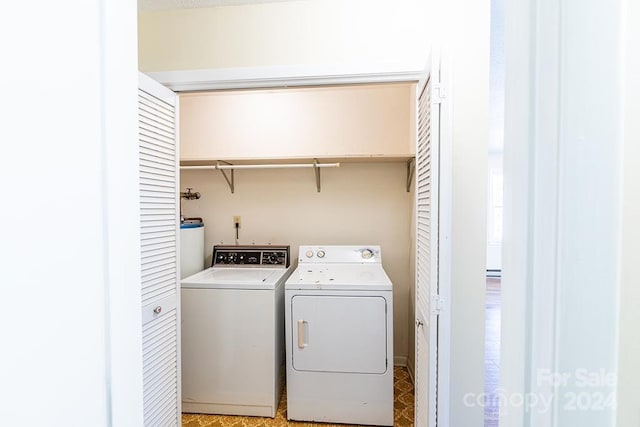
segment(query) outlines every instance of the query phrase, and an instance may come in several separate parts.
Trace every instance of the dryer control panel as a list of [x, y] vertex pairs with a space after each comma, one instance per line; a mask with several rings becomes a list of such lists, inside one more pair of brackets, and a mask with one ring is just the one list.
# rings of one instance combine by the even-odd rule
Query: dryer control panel
[[381, 263], [381, 250], [379, 245], [354, 246], [350, 245], [331, 245], [327, 246], [300, 246], [299, 251], [298, 262], [303, 264], [314, 263], [320, 263], [324, 264], [333, 263], [360, 263], [364, 264]]
[[213, 247], [212, 267], [217, 267], [230, 266], [237, 267], [241, 266], [252, 267], [289, 267], [290, 263], [290, 247], [285, 245], [251, 246], [221, 245], [217, 245]]

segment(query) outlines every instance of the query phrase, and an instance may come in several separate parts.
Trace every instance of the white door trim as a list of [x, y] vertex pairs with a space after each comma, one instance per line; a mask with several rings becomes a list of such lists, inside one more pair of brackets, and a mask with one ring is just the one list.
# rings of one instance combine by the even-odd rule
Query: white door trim
[[[577, 372], [607, 376], [616, 374], [616, 313], [619, 260], [620, 181], [622, 136], [620, 71], [619, 52], [622, 45], [620, 20], [623, 1], [557, 2], [553, 0], [529, 0], [512, 3], [507, 9], [506, 27], [505, 136], [505, 193], [501, 351], [501, 394], [505, 397], [500, 418], [500, 426], [550, 426], [573, 425], [606, 427], [615, 425], [615, 410], [608, 404], [601, 406], [589, 404], [573, 409], [571, 395], [589, 398], [594, 393], [615, 401], [615, 391], [606, 381], [598, 388], [582, 383]], [[536, 398], [538, 407], [508, 404], [521, 397]], [[597, 82], [597, 91], [584, 91], [581, 81]], [[604, 69], [592, 65], [592, 59], [609, 65]], [[597, 105], [597, 114], [592, 117], [593, 105]], [[584, 19], [596, 15], [598, 20]]]
[[235, 89], [249, 89], [254, 88], [349, 84], [405, 82], [410, 81], [419, 81], [424, 70], [410, 70], [385, 66], [365, 65], [340, 65], [302, 66], [277, 66], [210, 69], [145, 72], [150, 77], [176, 92], [185, 91]]
[[[99, 21], [102, 25], [103, 41], [98, 52], [93, 52], [85, 61], [100, 61], [102, 65], [102, 83], [101, 92], [103, 113], [102, 122], [103, 149], [104, 213], [106, 264], [105, 281], [107, 352], [107, 383], [105, 387], [105, 397], [108, 403], [108, 411], [104, 422], [96, 418], [95, 424], [108, 426], [131, 425], [143, 425], [143, 394], [142, 333], [139, 327], [141, 315], [139, 286], [140, 280], [139, 220], [138, 159], [138, 113], [137, 90], [138, 81], [136, 41], [136, 6], [130, 2], [112, 2], [102, 0], [92, 8], [101, 8]], [[80, 19], [88, 20], [97, 19], [98, 15], [91, 15], [88, 8]], [[75, 90], [82, 91], [98, 90], [98, 88], [77, 86]], [[69, 304], [80, 303], [70, 300]]]
[[439, 295], [443, 302], [438, 322], [438, 402], [437, 427], [448, 427], [450, 422], [450, 402], [451, 352], [451, 281], [452, 250], [451, 246], [452, 232], [453, 164], [453, 116], [452, 75], [451, 56], [447, 49], [441, 49], [439, 53], [440, 57], [440, 84], [442, 88], [440, 110], [440, 123], [439, 208], [439, 261], [438, 266], [439, 272], [438, 285]]

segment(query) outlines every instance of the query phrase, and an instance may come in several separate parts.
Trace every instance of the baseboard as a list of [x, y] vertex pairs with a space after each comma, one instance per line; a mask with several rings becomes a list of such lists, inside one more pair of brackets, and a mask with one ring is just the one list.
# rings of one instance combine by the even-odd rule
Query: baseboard
[[406, 365], [409, 376], [413, 384], [415, 385], [415, 377], [414, 379], [415, 368], [411, 360], [409, 359], [407, 359], [407, 365]]
[[398, 366], [407, 367], [408, 357], [406, 356], [394, 356], [394, 366]]
[[486, 277], [489, 278], [501, 278], [502, 274], [502, 272], [503, 271], [495, 269], [497, 270], [486, 270]]

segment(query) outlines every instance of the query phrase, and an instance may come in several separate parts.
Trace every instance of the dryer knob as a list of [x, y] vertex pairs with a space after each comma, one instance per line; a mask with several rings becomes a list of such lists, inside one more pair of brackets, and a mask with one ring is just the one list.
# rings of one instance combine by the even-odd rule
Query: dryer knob
[[309, 250], [305, 252], [305, 254], [307, 258], [309, 258], [313, 257], [313, 251]]
[[372, 250], [370, 249], [364, 249], [361, 253], [362, 258], [364, 259], [368, 259], [372, 258], [374, 254]]
[[317, 251], [317, 257], [320, 258], [324, 258], [325, 256], [325, 252], [324, 250], [321, 250]]

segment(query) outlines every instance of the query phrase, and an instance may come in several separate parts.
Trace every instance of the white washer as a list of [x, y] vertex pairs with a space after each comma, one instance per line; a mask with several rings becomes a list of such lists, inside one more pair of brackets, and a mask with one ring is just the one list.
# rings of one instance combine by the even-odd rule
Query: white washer
[[213, 266], [182, 280], [181, 300], [182, 380], [182, 408], [184, 412], [199, 413], [275, 417], [283, 386], [284, 365], [284, 283], [291, 271], [288, 246], [214, 246]]
[[393, 426], [393, 317], [392, 284], [381, 264], [380, 246], [300, 246], [298, 265], [285, 284], [285, 314], [287, 369], [287, 417], [291, 420]]

